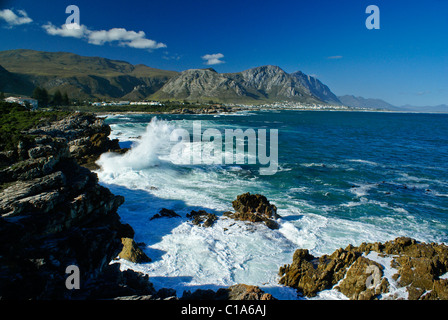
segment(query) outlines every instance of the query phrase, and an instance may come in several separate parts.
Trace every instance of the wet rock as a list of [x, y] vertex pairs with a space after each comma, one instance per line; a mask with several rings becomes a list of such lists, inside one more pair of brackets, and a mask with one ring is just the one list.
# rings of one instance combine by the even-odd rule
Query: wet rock
[[278, 219], [280, 217], [277, 213], [277, 209], [275, 205], [270, 204], [270, 203], [265, 196], [259, 194], [255, 194], [246, 193], [236, 197], [238, 198], [231, 203], [235, 211], [234, 213], [230, 212], [223, 213], [226, 216], [238, 220], [254, 222], [263, 222], [271, 229], [276, 229], [279, 227], [275, 219]]
[[121, 238], [121, 241], [123, 245], [123, 249], [122, 250], [118, 255], [118, 257], [135, 263], [140, 263], [151, 262], [151, 259], [144, 253], [142, 249], [139, 248], [133, 239], [125, 237], [126, 238]]
[[346, 275], [339, 285], [335, 288], [352, 300], [371, 300], [377, 298], [380, 294], [388, 292], [389, 283], [387, 279], [383, 278], [383, 266], [371, 260], [364, 257], [359, 257], [350, 267], [347, 272]]
[[331, 288], [333, 286], [344, 277], [347, 267], [351, 265], [359, 256], [359, 254], [340, 249], [336, 251], [330, 256], [326, 255], [317, 258], [311, 255], [307, 249], [299, 249], [294, 253], [292, 264], [281, 267], [278, 274], [281, 276], [280, 283], [297, 289], [299, 293], [303, 294], [309, 297], [313, 297], [320, 291]]
[[163, 208], [159, 211], [159, 213], [151, 217], [150, 220], [156, 219], [164, 217], [170, 218], [177, 217], [181, 217], [174, 211], [169, 209]]
[[155, 300], [159, 298], [158, 294], [149, 280], [149, 276], [145, 274], [128, 269], [129, 270], [120, 271], [120, 264], [114, 263], [107, 266], [96, 280], [89, 285], [91, 289], [88, 296], [85, 297], [88, 299], [102, 299], [125, 300]]
[[194, 225], [201, 225], [204, 227], [208, 227], [212, 226], [217, 219], [217, 216], [214, 214], [208, 213], [204, 210], [200, 210], [198, 211], [192, 210], [190, 214], [186, 214], [187, 218], [191, 218]]
[[[338, 290], [351, 299], [361, 300], [382, 299], [396, 299], [402, 297], [389, 294], [392, 282], [395, 288], [405, 288], [408, 294], [407, 299], [412, 300], [446, 299], [448, 291], [448, 280], [439, 278], [448, 271], [448, 248], [445, 244], [421, 243], [413, 239], [405, 237], [401, 237], [384, 243], [364, 243], [357, 247], [350, 245], [345, 249], [339, 249], [329, 256], [325, 255], [319, 258], [313, 257], [306, 249], [300, 249], [295, 252], [292, 264], [281, 267], [279, 273], [281, 277], [280, 283], [297, 289], [299, 293], [309, 296], [314, 296], [321, 290], [333, 288]], [[386, 261], [390, 261], [390, 265], [382, 265], [366, 257], [370, 252], [375, 252]], [[384, 274], [385, 267], [396, 269], [396, 273], [387, 279]]]

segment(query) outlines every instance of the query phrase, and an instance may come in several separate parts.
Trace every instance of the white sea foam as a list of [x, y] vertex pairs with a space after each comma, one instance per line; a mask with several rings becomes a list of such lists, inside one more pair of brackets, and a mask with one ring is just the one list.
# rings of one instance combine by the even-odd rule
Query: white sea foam
[[351, 162], [355, 162], [369, 165], [374, 166], [379, 166], [379, 164], [375, 162], [361, 159], [348, 159], [347, 161]]
[[[135, 240], [146, 244], [145, 250], [154, 262], [143, 264], [134, 264], [120, 259], [121, 267], [134, 269], [148, 274], [157, 289], [164, 287], [173, 287], [180, 296], [183, 291], [204, 288], [216, 289], [238, 283], [257, 285], [280, 299], [296, 299], [295, 289], [279, 286], [277, 273], [280, 266], [291, 263], [294, 251], [298, 248], [307, 248], [314, 255], [330, 254], [338, 248], [344, 248], [349, 244], [358, 245], [364, 242], [388, 241], [405, 234], [406, 230], [416, 229], [414, 235], [417, 240], [436, 239], [438, 230], [431, 231], [432, 225], [423, 223], [402, 207], [368, 198], [370, 192], [377, 185], [364, 183], [350, 191], [356, 196], [344, 205], [349, 209], [364, 205], [377, 206], [391, 213], [385, 216], [367, 216], [362, 218], [338, 217], [332, 211], [339, 206], [316, 204], [301, 198], [299, 193], [309, 193], [313, 188], [298, 186], [283, 192], [272, 187], [269, 181], [261, 179], [243, 166], [235, 165], [226, 166], [176, 165], [169, 157], [172, 144], [168, 138], [175, 127], [190, 129], [193, 122], [188, 120], [165, 121], [153, 120], [149, 125], [121, 123], [112, 126], [113, 134], [122, 141], [133, 141], [132, 149], [123, 155], [103, 154], [98, 162], [101, 168], [97, 173], [101, 183], [110, 188], [113, 193], [125, 196], [126, 202], [118, 209], [122, 221], [131, 225], [135, 231]], [[232, 210], [232, 202], [237, 195], [247, 191], [263, 193], [278, 207], [280, 229], [272, 231], [262, 224], [247, 223], [222, 217], [222, 212]], [[220, 217], [213, 227], [207, 228], [195, 226], [185, 218], [187, 214], [200, 208], [215, 213]], [[174, 209], [182, 217], [148, 220], [162, 208]], [[325, 290], [315, 298], [322, 299], [346, 299], [336, 290]], [[204, 128], [213, 126], [224, 129], [227, 125], [204, 120]], [[323, 163], [308, 163], [309, 167], [321, 167]]]
[[[357, 196], [355, 197], [362, 197], [368, 195], [370, 190], [377, 187], [379, 185], [370, 183], [366, 183], [364, 184], [359, 184], [357, 185], [359, 186], [353, 187], [349, 190]], [[355, 183], [354, 185], [356, 185]]]
[[380, 256], [376, 251], [372, 251], [366, 255], [364, 254], [365, 257], [380, 264], [383, 268], [383, 276], [388, 280], [389, 284], [389, 291], [381, 295], [381, 299], [408, 299], [408, 292], [406, 287], [399, 286], [397, 282], [394, 278], [394, 275], [398, 273], [398, 269], [391, 267], [391, 261], [393, 260], [393, 256]]

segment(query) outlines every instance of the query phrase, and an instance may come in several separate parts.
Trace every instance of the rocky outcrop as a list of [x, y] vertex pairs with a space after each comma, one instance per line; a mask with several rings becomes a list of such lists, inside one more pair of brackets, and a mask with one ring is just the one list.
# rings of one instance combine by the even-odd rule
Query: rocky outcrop
[[200, 225], [204, 227], [208, 227], [212, 226], [217, 219], [218, 219], [216, 215], [211, 213], [208, 213], [204, 210], [200, 210], [198, 211], [192, 210], [190, 214], [187, 214], [187, 218], [191, 218], [194, 225]]
[[[331, 255], [324, 255], [318, 258], [311, 255], [307, 249], [299, 249], [294, 253], [293, 262], [280, 268], [279, 275], [281, 276], [280, 283], [297, 289], [299, 293], [311, 297], [323, 290], [333, 288], [340, 291], [350, 299], [359, 300], [384, 299], [408, 299], [412, 300], [423, 299], [446, 299], [448, 291], [448, 280], [441, 277], [448, 272], [448, 248], [445, 244], [421, 243], [413, 239], [403, 237], [384, 243], [364, 243], [357, 247], [349, 246], [345, 249], [338, 249]], [[401, 289], [407, 296], [396, 294]], [[393, 286], [395, 293], [390, 290]]]
[[138, 246], [132, 238], [124, 237], [121, 240], [123, 247], [121, 251], [118, 255], [119, 258], [127, 260], [131, 262], [138, 263], [142, 263], [151, 262], [151, 260]]
[[65, 287], [66, 269], [68, 265], [77, 265], [81, 273], [81, 283], [85, 284], [94, 280], [105, 266], [117, 255], [121, 248], [120, 238], [125, 236], [125, 230], [116, 211], [124, 201], [123, 197], [114, 195], [107, 189], [99, 185], [96, 175], [77, 164], [76, 160], [70, 156], [68, 145], [60, 138], [40, 136], [36, 143], [21, 151], [28, 153], [29, 158], [4, 169], [2, 173], [3, 190], [0, 196], [0, 263], [1, 267], [0, 278], [0, 296], [4, 299], [51, 299], [70, 298], [72, 292]]
[[206, 290], [202, 289], [197, 290], [192, 293], [189, 291], [185, 291], [182, 296], [180, 300], [276, 300], [270, 293], [266, 293], [257, 286], [248, 285], [244, 284], [237, 284], [231, 286], [227, 288], [219, 288], [216, 292], [210, 289]]
[[163, 208], [158, 212], [160, 213], [156, 214], [149, 219], [152, 220], [164, 217], [168, 218], [179, 217], [180, 217], [176, 212], [170, 209]]
[[270, 203], [265, 196], [259, 194], [255, 194], [246, 193], [236, 197], [238, 198], [231, 203], [235, 211], [234, 213], [230, 212], [223, 213], [226, 216], [238, 220], [254, 222], [262, 222], [266, 224], [270, 229], [277, 229], [278, 225], [275, 219], [281, 218], [277, 213], [277, 209], [275, 205], [270, 204]]
[[[79, 165], [78, 160], [93, 159], [104, 150], [118, 146], [107, 138], [109, 130], [103, 122], [90, 115], [76, 114], [65, 119], [30, 131], [34, 138], [20, 142], [16, 149], [8, 154], [9, 166], [0, 171], [0, 299], [66, 299], [88, 297], [91, 286], [101, 275], [103, 271], [122, 249], [122, 238], [133, 238], [134, 232], [131, 227], [121, 223], [117, 210], [124, 201], [124, 197], [114, 195], [106, 188], [99, 185], [97, 176], [88, 169]], [[67, 277], [66, 268], [72, 265], [79, 267], [81, 290], [68, 290], [65, 283]], [[86, 143], [71, 143], [83, 139]]]
[[301, 293], [309, 297], [315, 296], [318, 292], [332, 287], [345, 276], [346, 270], [360, 255], [355, 253], [344, 250], [338, 250], [329, 256], [327, 255], [317, 258], [310, 254], [307, 249], [299, 249], [294, 253], [292, 264], [281, 267], [279, 273], [282, 277], [280, 283], [297, 289], [299, 293]]
[[29, 135], [47, 136], [52, 137], [63, 138], [68, 144], [70, 155], [77, 160], [79, 164], [91, 168], [97, 168], [95, 162], [101, 154], [110, 151], [119, 153], [123, 153], [127, 149], [121, 149], [118, 143], [118, 139], [110, 140], [108, 137], [111, 131], [110, 127], [104, 123], [103, 119], [97, 117], [92, 114], [81, 114], [77, 113], [69, 116], [59, 121], [54, 122], [41, 125], [41, 126], [28, 131]]

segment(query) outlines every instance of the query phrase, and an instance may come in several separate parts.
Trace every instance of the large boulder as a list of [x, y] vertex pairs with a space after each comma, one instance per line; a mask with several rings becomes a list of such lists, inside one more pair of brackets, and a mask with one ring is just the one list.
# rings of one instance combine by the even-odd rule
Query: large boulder
[[266, 224], [269, 228], [273, 229], [277, 229], [279, 224], [274, 220], [280, 217], [277, 213], [277, 207], [269, 202], [265, 196], [258, 194], [254, 194], [246, 193], [237, 196], [237, 199], [232, 202], [232, 205], [235, 211], [234, 213], [230, 212], [223, 213], [226, 216], [238, 220], [254, 222], [262, 222]]

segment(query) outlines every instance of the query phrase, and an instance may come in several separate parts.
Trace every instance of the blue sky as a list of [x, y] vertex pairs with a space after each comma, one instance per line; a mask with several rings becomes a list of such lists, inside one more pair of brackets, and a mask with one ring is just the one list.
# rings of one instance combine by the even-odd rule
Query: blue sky
[[[368, 98], [381, 98], [395, 105], [429, 105], [448, 104], [448, 0], [409, 1], [399, 0], [334, 0], [330, 1], [316, 0], [275, 1], [267, 0], [194, 0], [98, 1], [72, 0], [68, 1], [0, 0], [0, 50], [23, 48], [47, 51], [66, 51], [88, 56], [97, 56], [128, 61], [134, 64], [142, 63], [157, 68], [181, 71], [186, 69], [213, 67], [219, 72], [235, 72], [262, 65], [277, 65], [288, 72], [300, 71], [317, 77], [337, 95], [351, 94]], [[65, 13], [66, 7], [71, 4], [79, 6], [81, 34], [64, 33], [62, 26], [69, 15]], [[374, 4], [380, 9], [380, 30], [368, 30], [365, 25], [367, 6]]]

